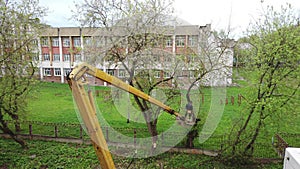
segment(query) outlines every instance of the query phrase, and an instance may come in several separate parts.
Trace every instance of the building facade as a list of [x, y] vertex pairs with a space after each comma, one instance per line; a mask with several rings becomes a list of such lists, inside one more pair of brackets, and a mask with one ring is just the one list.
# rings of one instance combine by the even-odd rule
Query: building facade
[[[152, 53], [154, 60], [158, 63], [149, 68], [156, 70], [155, 75], [156, 78], [164, 78], [170, 76], [167, 71], [163, 71], [163, 67], [175, 57], [182, 56], [184, 62], [177, 77], [183, 79], [193, 77], [195, 66], [199, 60], [198, 61], [196, 56], [202, 57], [203, 53], [207, 53], [212, 47], [217, 53], [212, 52], [206, 57], [217, 58], [215, 62], [220, 62], [217, 73], [210, 73], [204, 78], [209, 80], [202, 83], [205, 85], [210, 85], [214, 86], [221, 85], [231, 85], [232, 81], [233, 45], [225, 47], [226, 52], [222, 51], [220, 43], [223, 42], [212, 33], [210, 25], [209, 24], [204, 26], [192, 25], [185, 25], [177, 26], [170, 32], [166, 32], [162, 41], [153, 48], [153, 51], [157, 50], [161, 51], [159, 53], [151, 52]], [[39, 45], [40, 53], [38, 61], [39, 75], [41, 80], [64, 83], [66, 82], [66, 75], [75, 66], [81, 62], [86, 62], [91, 56], [91, 52], [86, 52], [86, 49], [93, 50], [92, 45], [94, 45], [95, 39], [98, 39], [96, 43], [101, 46], [108, 43], [106, 39], [107, 33], [101, 28], [90, 28], [68, 27], [55, 28], [51, 27], [44, 30], [39, 39]], [[101, 60], [100, 62], [94, 65], [110, 74], [122, 79], [126, 76], [124, 68], [119, 63], [110, 64], [111, 60]], [[221, 70], [225, 75], [226, 80], [223, 84], [213, 83], [210, 80], [216, 78]], [[107, 85], [106, 83], [96, 80], [95, 85]], [[166, 53], [169, 57], [160, 57], [161, 53]], [[200, 64], [205, 60], [211, 62], [211, 58], [205, 59], [204, 57]], [[126, 36], [120, 32], [118, 35], [112, 35], [115, 36]], [[93, 55], [97, 55], [95, 52]]]

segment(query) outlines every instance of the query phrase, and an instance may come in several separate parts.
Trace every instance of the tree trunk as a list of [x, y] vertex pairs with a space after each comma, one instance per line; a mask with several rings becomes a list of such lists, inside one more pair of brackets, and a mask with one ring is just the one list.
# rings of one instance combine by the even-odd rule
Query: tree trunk
[[253, 152], [254, 146], [253, 146], [259, 134], [260, 130], [261, 127], [263, 122], [261, 121], [263, 121], [262, 117], [263, 117], [264, 106], [263, 106], [261, 111], [260, 114], [260, 118], [254, 133], [251, 140], [247, 145], [244, 150], [244, 154], [246, 154], [248, 150], [252, 149], [251, 150], [251, 155]]
[[186, 148], [194, 148], [194, 146], [193, 141], [194, 141], [197, 136], [198, 138], [198, 120], [196, 120], [193, 126], [190, 131], [189, 131], [187, 135], [187, 139], [185, 145]]
[[247, 118], [244, 124], [240, 130], [238, 132], [234, 142], [232, 146], [232, 155], [235, 155], [236, 153], [236, 148], [240, 142], [241, 141], [240, 138], [246, 129], [254, 112], [255, 108], [255, 106], [253, 106], [250, 111], [250, 113], [249, 113]]
[[15, 141], [19, 144], [20, 144], [23, 149], [28, 149], [28, 147], [25, 141], [17, 137], [17, 136], [12, 130], [11, 131], [7, 125], [7, 123], [3, 120], [1, 118], [1, 123], [0, 130], [1, 130], [6, 134], [7, 134]]
[[152, 148], [156, 148], [158, 137], [157, 138], [158, 133], [157, 128], [157, 119], [151, 120], [151, 115], [152, 113], [147, 112], [150, 114], [144, 113], [144, 114], [146, 121], [148, 131], [151, 135], [152, 139]]
[[14, 120], [15, 126], [15, 130], [16, 132], [20, 132], [21, 130], [21, 126], [19, 121], [19, 117], [17, 114], [14, 119], [15, 121]]

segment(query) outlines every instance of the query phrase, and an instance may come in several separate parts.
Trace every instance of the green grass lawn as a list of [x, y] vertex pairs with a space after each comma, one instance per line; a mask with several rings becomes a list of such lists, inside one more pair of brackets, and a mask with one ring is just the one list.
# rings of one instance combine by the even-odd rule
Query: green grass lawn
[[[79, 123], [75, 106], [73, 100], [71, 92], [67, 84], [41, 82], [36, 92], [32, 93], [31, 98], [29, 102], [28, 113], [25, 120], [34, 121], [61, 123]], [[91, 88], [100, 92], [99, 96], [95, 96], [98, 110], [108, 123], [115, 128], [141, 128], [146, 129], [146, 125], [143, 121], [143, 116], [139, 113], [137, 109], [130, 110], [125, 106], [119, 105], [123, 111], [123, 113], [119, 113], [114, 104], [110, 99], [106, 98], [110, 96], [110, 87], [101, 87], [97, 86]], [[238, 87], [226, 87], [226, 95], [228, 99], [228, 104], [224, 107], [224, 111], [219, 112], [223, 114], [214, 134], [219, 135], [229, 134], [233, 124], [242, 116], [241, 112], [244, 111], [246, 104], [243, 99], [240, 107], [237, 103], [238, 93], [243, 95], [247, 92], [246, 89]], [[294, 133], [300, 130], [300, 117], [297, 113], [293, 116], [285, 116], [288, 118], [282, 118], [281, 121], [271, 121], [274, 119], [269, 119], [267, 126], [267, 131], [264, 133], [270, 136], [282, 132]], [[211, 95], [213, 89], [209, 88], [203, 88], [202, 92], [204, 93], [204, 101], [202, 104], [202, 98], [197, 98], [200, 102], [200, 112], [199, 116], [201, 119], [202, 126], [206, 120], [208, 112], [212, 106], [211, 98], [214, 97]], [[166, 113], [162, 113], [159, 117], [158, 124], [158, 130], [161, 131], [168, 129], [171, 124], [173, 124], [175, 118]], [[169, 105], [180, 112], [180, 105], [172, 103], [174, 104]], [[130, 111], [131, 122], [127, 124], [127, 111]], [[234, 96], [235, 101], [233, 106], [231, 103], [231, 96]], [[300, 111], [300, 107], [295, 107], [295, 113]], [[212, 103], [217, 104], [222, 101], [217, 100]], [[213, 99], [219, 99], [217, 95]], [[104, 90], [106, 94], [101, 95]], [[134, 122], [134, 120], [141, 121], [139, 122]], [[196, 93], [196, 97], [200, 95]], [[223, 104], [226, 100], [222, 100]], [[116, 104], [123, 104], [122, 103], [114, 103]], [[124, 101], [124, 105], [127, 105]]]
[[[35, 166], [43, 167], [44, 164], [50, 168], [59, 168], [63, 167], [68, 168], [83, 168], [88, 167], [93, 168], [99, 164], [91, 146], [78, 145], [50, 142], [28, 141], [30, 149], [24, 153], [20, 150], [11, 141], [1, 140], [0, 148], [1, 152], [0, 163], [0, 168], [4, 166], [7, 161], [10, 161], [8, 168], [31, 168]], [[70, 124], [77, 124], [79, 123], [71, 92], [67, 84], [51, 83], [41, 82], [33, 93], [31, 93], [26, 120], [49, 123]], [[121, 110], [122, 108], [125, 113], [120, 113], [110, 99], [108, 99], [110, 91], [110, 87], [92, 87], [95, 91], [99, 91], [100, 95], [95, 97], [98, 109], [102, 116], [107, 120], [108, 124], [115, 128], [120, 128], [122, 133], [132, 135], [132, 132], [127, 133], [126, 129], [132, 129], [134, 128], [143, 129], [144, 132], [137, 133], [139, 137], [144, 137], [149, 135], [143, 122], [133, 122], [144, 118], [135, 109], [129, 110], [126, 104], [118, 103]], [[207, 141], [201, 144], [197, 143], [197, 138], [194, 145], [205, 149], [218, 146], [227, 138], [227, 134], [231, 131], [232, 126], [241, 116], [246, 104], [243, 100], [241, 105], [237, 105], [237, 98], [238, 94], [247, 94], [246, 88], [234, 87], [227, 87], [226, 94], [229, 103], [224, 107], [224, 111], [220, 111], [222, 114], [221, 119], [216, 128], [211, 138]], [[164, 166], [172, 166], [175, 168], [192, 168], [200, 164], [204, 164], [206, 159], [211, 162], [205, 167], [225, 168], [224, 164], [219, 164], [213, 159], [203, 156], [195, 155], [175, 154], [165, 153], [161, 155], [153, 158], [136, 160], [134, 166], [142, 165], [146, 168], [156, 168], [155, 163], [150, 163], [150, 161], [162, 162]], [[281, 121], [275, 121], [269, 120], [259, 140], [264, 145], [270, 145], [264, 149], [264, 153], [274, 154], [267, 157], [276, 157], [276, 154], [271, 145], [272, 136], [276, 133], [297, 133], [300, 129], [300, 119], [297, 113], [287, 118], [281, 118]], [[204, 95], [204, 101], [202, 104], [202, 98], [198, 98], [200, 105], [200, 124], [203, 125], [208, 117], [208, 113], [213, 104], [220, 104], [226, 102], [217, 97], [212, 97], [212, 88], [203, 88], [202, 91]], [[166, 113], [162, 113], [159, 117], [158, 124], [158, 130], [161, 132], [167, 130], [174, 121], [175, 118]], [[130, 159], [117, 157], [113, 157], [117, 165], [126, 166], [130, 164]], [[71, 134], [75, 134], [80, 131], [72, 131], [66, 127], [61, 129], [66, 135]], [[179, 99], [176, 103], [171, 103], [171, 106], [176, 110], [180, 111]], [[282, 168], [282, 164], [276, 164], [271, 166], [264, 166], [264, 168]], [[131, 122], [127, 124], [127, 111], [130, 111]], [[233, 106], [230, 101], [231, 95], [236, 98]], [[46, 130], [53, 131], [53, 128], [45, 129], [36, 128], [35, 130]], [[299, 112], [299, 107], [295, 107], [295, 112]], [[177, 161], [187, 161], [185, 164]], [[60, 150], [54, 153], [50, 153], [55, 150]], [[107, 93], [102, 96], [101, 93]], [[194, 159], [189, 161], [190, 157]], [[171, 160], [175, 158], [179, 160]], [[281, 116], [285, 117], [283, 113]]]
[[[52, 142], [38, 141], [27, 140], [29, 150], [24, 150], [20, 149], [16, 142], [5, 139], [0, 139], [0, 168], [41, 168], [39, 169], [47, 168], [51, 169], [66, 168], [82, 169], [95, 168], [99, 168], [99, 163], [91, 145]], [[119, 156], [113, 155], [113, 158], [116, 168], [138, 168], [142, 169], [165, 168], [201, 168], [205, 169], [209, 168], [220, 169], [258, 168], [269, 169], [282, 168], [282, 163], [260, 164], [249, 164], [246, 166], [240, 166], [225, 164], [220, 161], [220, 159], [203, 155], [188, 154], [180, 153], [164, 153], [154, 157], [137, 159], [127, 158]]]

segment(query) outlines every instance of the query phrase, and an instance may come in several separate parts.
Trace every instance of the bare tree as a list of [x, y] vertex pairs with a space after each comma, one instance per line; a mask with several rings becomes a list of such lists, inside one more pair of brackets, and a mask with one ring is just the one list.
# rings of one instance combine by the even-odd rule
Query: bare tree
[[[234, 40], [229, 38], [230, 30], [226, 32], [222, 31], [219, 33], [211, 30], [210, 25], [205, 25], [207, 26], [202, 28], [201, 33], [198, 40], [199, 41], [198, 46], [194, 51], [192, 55], [183, 55], [183, 59], [185, 60], [185, 64], [183, 66], [188, 70], [190, 70], [186, 84], [187, 91], [186, 95], [186, 99], [187, 103], [194, 100], [191, 97], [191, 93], [194, 90], [198, 90], [198, 95], [202, 93], [203, 95], [202, 88], [204, 86], [212, 86], [217, 87], [231, 85], [232, 83], [233, 49], [235, 44]], [[200, 121], [199, 112], [200, 114], [200, 106], [198, 105], [194, 111], [194, 125], [187, 135], [186, 147], [193, 147], [193, 140], [198, 136], [198, 132], [201, 125], [197, 122]]]
[[[163, 51], [162, 47], [166, 32], [171, 33], [175, 30], [169, 23], [175, 22], [170, 15], [173, 11], [172, 6], [172, 0], [151, 0], [141, 1], [135, 0], [131, 1], [115, 0], [92, 1], [86, 0], [83, 4], [77, 4], [77, 10], [79, 14], [78, 20], [84, 25], [92, 26], [91, 31], [96, 31], [95, 27], [102, 31], [102, 35], [94, 39], [95, 43], [84, 50], [85, 54], [89, 57], [88, 61], [99, 65], [108, 64], [106, 68], [113, 67], [118, 67], [124, 69], [126, 73], [125, 80], [132, 86], [150, 95], [154, 89], [163, 84], [170, 84], [170, 80], [174, 78], [176, 66], [170, 63], [173, 57], [171, 53]], [[146, 101], [134, 96], [135, 101], [142, 113], [146, 122], [148, 130], [153, 138], [153, 145], [156, 145], [158, 132], [156, 126], [157, 122], [157, 118], [161, 110], [154, 108]], [[163, 76], [163, 74], [168, 74], [168, 76]]]
[[5, 1], [0, 1], [0, 35], [0, 92], [0, 130], [9, 135], [24, 148], [26, 148], [26, 143], [16, 136], [12, 128], [6, 124], [6, 120], [12, 120], [16, 127], [16, 131], [20, 130], [19, 122], [25, 115], [28, 95], [35, 81], [35, 71], [36, 63], [33, 61], [38, 59], [37, 33], [41, 26], [39, 18], [43, 16], [43, 9], [38, 6], [38, 1], [33, 0], [29, 1], [24, 0], [22, 1], [7, 0]]

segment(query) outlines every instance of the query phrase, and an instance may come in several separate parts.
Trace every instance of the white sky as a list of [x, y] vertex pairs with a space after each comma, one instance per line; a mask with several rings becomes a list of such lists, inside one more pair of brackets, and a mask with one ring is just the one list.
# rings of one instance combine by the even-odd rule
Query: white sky
[[[258, 18], [259, 14], [267, 5], [271, 5], [278, 9], [281, 5], [285, 5], [288, 1], [296, 11], [298, 16], [300, 17], [300, 0], [264, 0], [263, 6], [261, 3], [262, 0], [175, 0], [175, 9], [177, 17], [185, 20], [194, 25], [199, 25], [212, 24], [212, 28], [218, 30], [222, 29], [226, 30], [229, 24], [232, 31], [232, 37], [240, 36], [241, 32], [245, 30], [249, 24], [251, 20]], [[81, 0], [40, 0], [40, 4], [49, 8], [49, 13], [45, 20], [46, 23], [54, 27], [58, 27], [79, 26], [75, 22], [70, 20], [72, 14], [70, 9], [74, 9], [74, 1], [83, 1]]]

